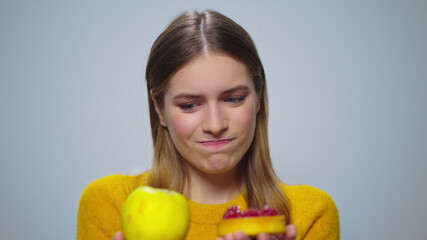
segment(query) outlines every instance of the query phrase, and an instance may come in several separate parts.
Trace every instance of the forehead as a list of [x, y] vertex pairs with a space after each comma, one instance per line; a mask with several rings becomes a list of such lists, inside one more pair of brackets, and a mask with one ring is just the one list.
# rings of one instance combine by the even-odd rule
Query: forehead
[[174, 95], [183, 93], [198, 94], [215, 94], [240, 85], [247, 86], [251, 89], [254, 88], [248, 69], [243, 63], [225, 54], [219, 53], [207, 53], [193, 59], [172, 76], [169, 82], [166, 95]]

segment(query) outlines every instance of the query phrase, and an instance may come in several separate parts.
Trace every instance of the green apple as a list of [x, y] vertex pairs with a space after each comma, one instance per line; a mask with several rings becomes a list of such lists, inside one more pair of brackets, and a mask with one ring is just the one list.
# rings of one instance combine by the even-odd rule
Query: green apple
[[163, 189], [159, 189], [147, 186], [143, 186], [134, 190], [127, 198], [122, 208], [121, 219], [122, 230], [126, 240], [179, 240], [184, 239], [189, 226], [190, 216], [190, 212], [187, 199], [182, 195], [174, 191]]

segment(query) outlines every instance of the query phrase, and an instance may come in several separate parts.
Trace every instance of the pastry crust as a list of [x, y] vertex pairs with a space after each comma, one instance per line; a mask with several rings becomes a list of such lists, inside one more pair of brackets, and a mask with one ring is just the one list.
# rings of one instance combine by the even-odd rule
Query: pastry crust
[[225, 236], [226, 234], [233, 233], [237, 231], [243, 231], [246, 235], [251, 236], [255, 236], [261, 233], [276, 234], [280, 234], [286, 231], [284, 215], [279, 215], [275, 216], [268, 216], [246, 217], [236, 218], [224, 219], [219, 223], [218, 228], [218, 236]]

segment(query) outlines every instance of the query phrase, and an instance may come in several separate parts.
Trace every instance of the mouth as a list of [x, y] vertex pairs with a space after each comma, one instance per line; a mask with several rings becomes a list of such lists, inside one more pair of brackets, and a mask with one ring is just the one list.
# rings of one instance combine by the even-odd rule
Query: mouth
[[197, 141], [197, 142], [206, 147], [213, 148], [217, 149], [218, 148], [222, 147], [228, 144], [234, 140], [234, 138], [229, 138], [227, 139], [220, 139], [204, 141]]

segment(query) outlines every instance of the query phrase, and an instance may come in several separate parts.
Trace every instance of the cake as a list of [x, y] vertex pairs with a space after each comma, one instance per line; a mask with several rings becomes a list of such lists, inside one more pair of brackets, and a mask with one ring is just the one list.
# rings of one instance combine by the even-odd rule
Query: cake
[[266, 206], [260, 211], [254, 208], [249, 208], [245, 211], [243, 211], [237, 206], [232, 206], [224, 213], [222, 221], [218, 225], [218, 236], [224, 236], [230, 233], [235, 233], [236, 231], [240, 231], [244, 232], [247, 236], [255, 236], [261, 233], [276, 234], [283, 234], [286, 230], [285, 217], [284, 215], [280, 215], [278, 211], [272, 207]]

